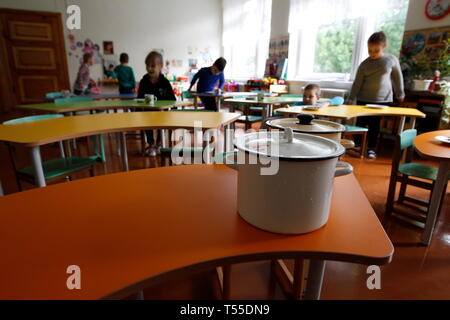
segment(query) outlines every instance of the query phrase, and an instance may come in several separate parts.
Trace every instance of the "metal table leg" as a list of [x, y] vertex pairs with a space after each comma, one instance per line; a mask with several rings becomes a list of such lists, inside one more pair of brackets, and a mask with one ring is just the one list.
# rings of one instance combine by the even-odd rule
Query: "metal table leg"
[[34, 173], [35, 179], [35, 183], [37, 187], [45, 187], [46, 185], [43, 169], [42, 165], [42, 161], [40, 151], [40, 147], [38, 146], [34, 146], [30, 148], [30, 153], [32, 161], [32, 165]]
[[415, 128], [416, 118], [415, 117], [411, 117], [411, 129], [414, 129]]
[[221, 106], [221, 99], [218, 95], [218, 97], [216, 97], [216, 100], [217, 112], [220, 112]]
[[321, 290], [323, 279], [324, 272], [325, 268], [325, 260], [310, 260], [309, 268], [306, 286], [305, 295], [305, 300], [318, 300], [320, 297]]
[[444, 161], [440, 163], [436, 181], [433, 188], [432, 195], [428, 212], [425, 226], [425, 230], [422, 236], [422, 243], [425, 245], [429, 245], [432, 237], [432, 234], [439, 211], [438, 211], [442, 196], [443, 192], [447, 192], [444, 188], [447, 182], [447, 178], [450, 167], [450, 162]]
[[403, 117], [400, 117], [400, 121], [398, 129], [398, 132], [399, 134], [403, 132], [405, 123], [405, 116], [401, 116]]
[[125, 132], [123, 132], [119, 133], [120, 136], [121, 152], [123, 167], [124, 171], [129, 171], [128, 161], [127, 152], [126, 137]]
[[63, 141], [59, 141], [58, 143], [59, 145], [60, 153], [62, 158], [66, 158], [65, 153]]

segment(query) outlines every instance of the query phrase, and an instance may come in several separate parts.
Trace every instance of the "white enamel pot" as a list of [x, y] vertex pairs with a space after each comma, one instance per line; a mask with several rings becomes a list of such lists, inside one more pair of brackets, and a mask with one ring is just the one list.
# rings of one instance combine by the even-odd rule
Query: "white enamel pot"
[[229, 165], [238, 170], [238, 210], [241, 217], [246, 221], [254, 226], [267, 231], [284, 234], [300, 234], [317, 230], [326, 224], [328, 220], [334, 177], [350, 174], [354, 170], [350, 164], [337, 161], [338, 157], [346, 151], [342, 145], [332, 140], [308, 134], [293, 133], [292, 129], [288, 128], [283, 132], [279, 131], [259, 132], [242, 135], [235, 140], [235, 145], [238, 149], [237, 164]]
[[321, 136], [330, 139], [342, 144], [347, 149], [355, 147], [354, 142], [350, 140], [341, 139], [342, 133], [346, 131], [346, 129], [344, 125], [334, 122], [323, 120], [314, 120], [314, 116], [310, 114], [301, 114], [294, 118], [282, 118], [269, 120], [265, 123], [272, 129], [279, 129], [283, 130], [286, 128], [292, 128], [294, 132], [299, 133], [314, 134], [312, 135]]

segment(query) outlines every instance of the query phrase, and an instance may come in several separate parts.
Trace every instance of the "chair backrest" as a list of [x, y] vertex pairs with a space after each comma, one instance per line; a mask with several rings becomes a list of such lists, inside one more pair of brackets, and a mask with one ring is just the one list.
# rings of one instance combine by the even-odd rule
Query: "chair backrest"
[[59, 98], [54, 100], [54, 102], [55, 104], [66, 103], [80, 102], [93, 101], [93, 99], [89, 97], [70, 97], [66, 98]]
[[50, 92], [52, 93], [47, 93], [46, 96], [46, 98], [61, 98], [63, 96], [62, 92]]
[[3, 122], [3, 124], [7, 125], [12, 124], [20, 123], [25, 122], [42, 120], [47, 119], [60, 118], [65, 116], [61, 114], [48, 114], [46, 115], [38, 115], [30, 116], [19, 118], [14, 119]]
[[413, 144], [413, 142], [417, 135], [417, 130], [415, 129], [410, 129], [402, 132], [399, 136], [399, 140], [400, 150], [403, 150], [412, 146]]

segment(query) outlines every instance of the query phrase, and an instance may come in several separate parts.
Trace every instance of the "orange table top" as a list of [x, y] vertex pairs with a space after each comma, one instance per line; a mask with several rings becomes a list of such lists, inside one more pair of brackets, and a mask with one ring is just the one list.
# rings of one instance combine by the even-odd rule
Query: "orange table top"
[[434, 138], [437, 136], [450, 136], [450, 130], [442, 130], [438, 131], [428, 132], [415, 137], [414, 144], [419, 154], [430, 159], [438, 161], [450, 161], [450, 145], [441, 143]]
[[418, 110], [413, 108], [394, 107], [380, 108], [371, 108], [366, 106], [352, 105], [343, 105], [339, 106], [330, 106], [321, 108], [317, 110], [307, 110], [300, 106], [294, 107], [275, 109], [278, 113], [287, 115], [292, 114], [308, 113], [319, 116], [341, 119], [349, 119], [364, 116], [400, 116], [425, 118], [425, 114]]
[[4, 125], [0, 125], [0, 141], [4, 141], [22, 144], [26, 146], [36, 146], [79, 137], [94, 135], [113, 132], [119, 132], [152, 129], [175, 129], [182, 128], [189, 129], [194, 128], [196, 122], [201, 122], [201, 128], [206, 129], [214, 129], [230, 123], [238, 119], [241, 115], [237, 113], [213, 112], [196, 112], [188, 111], [166, 112], [133, 112], [110, 114], [99, 114], [78, 116], [74, 116]]
[[[89, 178], [0, 197], [0, 250], [2, 257], [0, 264], [0, 299], [74, 299], [121, 298], [176, 273], [216, 267], [224, 264], [267, 259], [300, 257], [348, 261], [365, 264], [384, 264], [390, 262], [394, 248], [357, 181], [353, 175], [336, 178], [329, 223], [317, 231], [302, 235], [289, 236], [265, 232], [246, 223], [237, 213], [237, 172], [223, 165], [193, 165], [141, 170]], [[66, 269], [70, 265], [78, 265], [81, 269], [81, 290], [68, 290]], [[77, 201], [67, 202], [67, 195], [75, 196]]]

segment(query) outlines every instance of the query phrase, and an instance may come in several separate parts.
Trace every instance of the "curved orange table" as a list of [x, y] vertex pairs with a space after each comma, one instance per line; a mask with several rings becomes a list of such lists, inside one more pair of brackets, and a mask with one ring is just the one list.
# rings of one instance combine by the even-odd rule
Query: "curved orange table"
[[[223, 165], [192, 165], [133, 171], [79, 180], [0, 197], [0, 250], [2, 257], [0, 264], [0, 299], [78, 299], [123, 298], [161, 280], [182, 272], [191, 272], [223, 265], [248, 261], [290, 258], [323, 259], [382, 265], [391, 261], [394, 249], [370, 204], [353, 175], [336, 178], [329, 223], [321, 229], [304, 235], [288, 236], [265, 232], [246, 223], [237, 213], [237, 172]], [[68, 290], [66, 285], [68, 265], [78, 265], [81, 269], [81, 290]], [[67, 205], [67, 195], [76, 195], [76, 200]]]
[[446, 192], [445, 187], [448, 180], [448, 175], [450, 168], [450, 145], [443, 144], [435, 139], [436, 136], [450, 136], [450, 130], [442, 130], [440, 131], [435, 131], [422, 134], [416, 137], [414, 141], [414, 144], [419, 154], [424, 157], [439, 162], [439, 168], [436, 181], [435, 182], [432, 193], [433, 193], [425, 226], [425, 230], [422, 236], [422, 243], [426, 245], [430, 243], [434, 227], [438, 214], [438, 209], [443, 192]]

